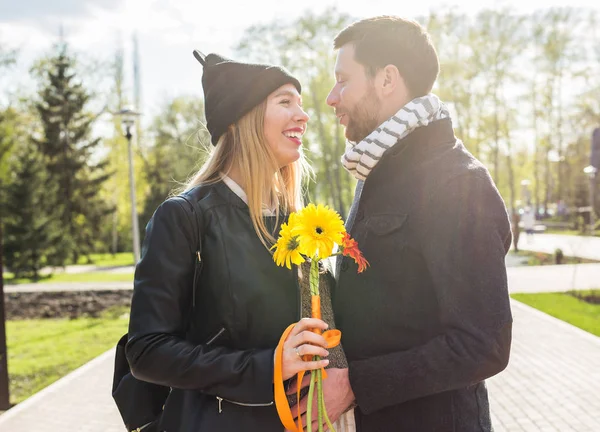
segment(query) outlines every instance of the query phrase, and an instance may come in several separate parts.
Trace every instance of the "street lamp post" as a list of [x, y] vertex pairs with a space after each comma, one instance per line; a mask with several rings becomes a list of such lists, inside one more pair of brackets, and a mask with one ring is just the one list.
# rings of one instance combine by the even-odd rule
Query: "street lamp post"
[[140, 244], [138, 220], [136, 205], [136, 201], [135, 184], [133, 164], [133, 153], [131, 140], [132, 138], [132, 129], [136, 119], [141, 114], [127, 107], [122, 109], [117, 113], [121, 118], [123, 130], [128, 143], [129, 176], [131, 208], [132, 228], [132, 237], [134, 258], [134, 262], [137, 263], [140, 258]]
[[2, 222], [0, 219], [0, 410], [7, 410], [10, 408], [9, 393], [9, 387], [7, 359], [6, 332], [5, 324], [6, 320], [5, 313], [3, 279], [3, 267], [2, 226]]
[[584, 173], [589, 177], [590, 181], [590, 188], [589, 186], [590, 194], [590, 199], [589, 197], [590, 205], [590, 235], [594, 235], [595, 221], [595, 212], [594, 214], [595, 206], [595, 179], [598, 169], [592, 165], [590, 165], [584, 168]]

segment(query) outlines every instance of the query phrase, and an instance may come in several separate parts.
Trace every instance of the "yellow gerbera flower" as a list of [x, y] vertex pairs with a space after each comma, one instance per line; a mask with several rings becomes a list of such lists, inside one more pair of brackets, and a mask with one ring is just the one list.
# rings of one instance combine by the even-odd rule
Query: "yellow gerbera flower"
[[305, 255], [312, 257], [317, 256], [322, 259], [329, 257], [333, 251], [334, 244], [341, 245], [345, 231], [343, 222], [339, 214], [327, 206], [310, 204], [299, 212], [292, 229], [292, 233], [299, 237], [300, 247], [300, 251]]
[[292, 229], [296, 216], [296, 215], [292, 213], [287, 224], [286, 223], [282, 224], [278, 239], [275, 245], [270, 249], [276, 249], [273, 255], [274, 260], [279, 267], [284, 265], [289, 269], [291, 269], [291, 263], [298, 265], [305, 261], [304, 257], [300, 253], [299, 248], [300, 244], [297, 235], [292, 235]]

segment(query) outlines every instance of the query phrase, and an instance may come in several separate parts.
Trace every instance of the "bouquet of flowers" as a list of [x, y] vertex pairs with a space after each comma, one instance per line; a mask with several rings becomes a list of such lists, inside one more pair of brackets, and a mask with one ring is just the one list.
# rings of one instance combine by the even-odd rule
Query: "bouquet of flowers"
[[[276, 264], [291, 269], [291, 264], [299, 265], [307, 259], [311, 260], [309, 279], [311, 298], [311, 317], [321, 319], [321, 300], [319, 292], [319, 262], [334, 255], [342, 255], [350, 257], [357, 263], [359, 273], [367, 269], [368, 263], [359, 250], [357, 242], [345, 231], [343, 221], [338, 213], [326, 206], [310, 204], [298, 212], [291, 214], [287, 223], [282, 224], [279, 237], [274, 247], [275, 251], [273, 257]], [[322, 431], [323, 420], [333, 430], [324, 402], [322, 380], [326, 378], [326, 370], [312, 370], [308, 394], [307, 417], [307, 430], [312, 431], [312, 407], [316, 390], [319, 431]], [[303, 431], [300, 415], [296, 428], [283, 387], [281, 368], [282, 349], [279, 349], [275, 369], [275, 401], [280, 418], [286, 429]], [[328, 330], [322, 334], [328, 342], [330, 349], [340, 344], [341, 334], [340, 330]], [[304, 371], [298, 374], [298, 400], [300, 400], [300, 384], [304, 375]], [[285, 341], [293, 326], [292, 324], [282, 336], [280, 345]], [[339, 252], [333, 252], [336, 244], [339, 248]], [[316, 328], [314, 332], [321, 333]], [[316, 361], [321, 358], [316, 355]]]

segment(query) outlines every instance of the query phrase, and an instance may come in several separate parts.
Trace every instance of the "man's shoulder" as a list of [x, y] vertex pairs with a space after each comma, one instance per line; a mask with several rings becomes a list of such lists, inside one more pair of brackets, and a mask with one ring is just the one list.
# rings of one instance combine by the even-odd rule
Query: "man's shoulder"
[[428, 171], [435, 180], [433, 183], [434, 193], [440, 190], [450, 190], [453, 188], [464, 188], [470, 185], [485, 185], [494, 190], [496, 189], [494, 182], [489, 171], [484, 164], [469, 152], [465, 147], [460, 140], [456, 140], [455, 144], [451, 147], [440, 153], [437, 157], [432, 159], [430, 168]]
[[502, 220], [502, 224], [508, 220], [506, 205], [488, 170], [482, 164], [474, 164], [454, 173], [445, 180], [431, 196], [427, 211], [440, 214], [452, 214], [461, 215], [476, 214], [482, 220]]

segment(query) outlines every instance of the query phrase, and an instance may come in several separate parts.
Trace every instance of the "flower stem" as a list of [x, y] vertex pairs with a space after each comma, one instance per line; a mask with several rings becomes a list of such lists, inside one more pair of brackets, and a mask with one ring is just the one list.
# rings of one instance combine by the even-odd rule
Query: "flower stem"
[[306, 422], [307, 432], [312, 432], [312, 411], [314, 392], [314, 387], [316, 374], [316, 370], [312, 370], [311, 375], [308, 395], [307, 398], [307, 408], [306, 415], [307, 413]]
[[322, 377], [322, 373], [321, 369], [317, 369], [317, 384], [318, 418], [318, 431], [323, 432], [323, 414], [324, 402], [323, 398]]
[[328, 426], [330, 432], [336, 432], [333, 426], [329, 417], [328, 416], [324, 400], [323, 398], [323, 406], [322, 404], [324, 418]]
[[319, 273], [318, 262], [320, 261], [318, 257], [314, 256], [311, 261], [309, 281], [310, 283], [310, 287], [311, 295], [319, 295]]

